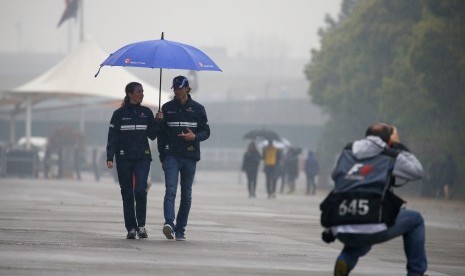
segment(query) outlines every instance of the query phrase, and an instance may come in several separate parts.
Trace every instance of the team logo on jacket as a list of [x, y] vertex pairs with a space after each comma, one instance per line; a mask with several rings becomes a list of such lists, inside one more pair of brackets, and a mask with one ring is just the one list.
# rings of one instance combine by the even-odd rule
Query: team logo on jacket
[[345, 177], [346, 179], [357, 180], [363, 180], [367, 175], [373, 171], [373, 166], [369, 164], [355, 163], [352, 167], [347, 173]]
[[150, 150], [148, 149], [146, 149], [144, 153], [148, 155], [150, 155]]
[[148, 117], [142, 112], [141, 112], [140, 117]]
[[185, 110], [188, 112], [193, 112], [195, 111], [191, 108], [193, 107], [190, 107]]
[[188, 147], [187, 150], [190, 151], [195, 151], [194, 145], [193, 147], [192, 145]]
[[124, 150], [120, 150], [120, 155], [124, 155]]

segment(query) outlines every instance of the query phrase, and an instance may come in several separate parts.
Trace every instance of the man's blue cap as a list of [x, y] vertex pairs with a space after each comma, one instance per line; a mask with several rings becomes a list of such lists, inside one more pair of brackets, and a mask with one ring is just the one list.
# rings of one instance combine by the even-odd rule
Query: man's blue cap
[[177, 89], [180, 88], [189, 87], [189, 83], [187, 78], [183, 76], [178, 76], [173, 79], [173, 83], [171, 88]]

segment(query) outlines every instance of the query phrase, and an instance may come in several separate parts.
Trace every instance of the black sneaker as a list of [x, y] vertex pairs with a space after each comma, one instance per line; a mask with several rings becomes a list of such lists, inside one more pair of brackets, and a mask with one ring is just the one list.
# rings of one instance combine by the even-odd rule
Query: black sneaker
[[139, 238], [140, 239], [144, 238], [148, 238], [148, 235], [146, 230], [145, 227], [138, 227], [137, 231], [137, 235]]
[[166, 224], [163, 227], [163, 233], [167, 239], [174, 239], [173, 230], [171, 226], [172, 225]]
[[127, 234], [126, 239], [135, 239], [136, 237], [136, 229], [134, 228], [130, 230], [129, 230]]
[[180, 233], [176, 233], [175, 236], [176, 241], [186, 241], [185, 235]]

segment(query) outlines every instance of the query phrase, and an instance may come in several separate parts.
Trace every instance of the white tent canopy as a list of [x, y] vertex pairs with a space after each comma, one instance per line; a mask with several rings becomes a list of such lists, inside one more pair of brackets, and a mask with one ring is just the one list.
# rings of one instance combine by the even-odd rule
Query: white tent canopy
[[[89, 39], [85, 39], [76, 50], [65, 58], [59, 63], [41, 75], [27, 83], [9, 91], [5, 91], [4, 95], [0, 100], [0, 105], [14, 105], [17, 110], [12, 110], [12, 120], [22, 104], [26, 111], [26, 137], [31, 137], [32, 106], [37, 103], [47, 100], [67, 99], [72, 98], [95, 97], [110, 101], [123, 99], [125, 95], [124, 89], [127, 84], [134, 81], [141, 83], [144, 87], [144, 98], [143, 105], [154, 107], [158, 107], [158, 100], [159, 90], [156, 88], [145, 83], [134, 75], [121, 67], [115, 67], [96, 78], [94, 76], [98, 69], [101, 62], [108, 56], [96, 43]], [[169, 92], [161, 91], [161, 105], [169, 100]], [[81, 131], [83, 127], [83, 114], [81, 117]]]
[[[96, 78], [94, 76], [98, 69], [101, 62], [107, 58], [108, 56], [96, 43], [89, 39], [83, 41], [76, 51], [75, 51], [59, 63], [43, 74], [29, 82], [7, 92], [9, 95], [22, 95], [77, 96], [91, 96], [102, 97], [110, 99], [120, 99], [124, 98], [124, 88], [128, 82], [134, 81], [142, 83], [144, 87], [144, 93], [145, 95], [143, 104], [154, 107], [158, 107], [158, 100], [159, 90], [156, 88], [145, 83], [122, 67], [115, 67]], [[162, 90], [161, 97], [162, 104], [168, 101], [170, 93]]]

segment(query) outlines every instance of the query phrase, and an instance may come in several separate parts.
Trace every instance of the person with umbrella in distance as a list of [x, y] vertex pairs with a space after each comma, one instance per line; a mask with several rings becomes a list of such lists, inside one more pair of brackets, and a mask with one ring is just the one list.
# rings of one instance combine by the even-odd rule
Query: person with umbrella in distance
[[276, 147], [275, 147], [273, 143], [273, 139], [269, 138], [268, 143], [263, 150], [264, 170], [266, 178], [266, 183], [268, 198], [276, 198], [276, 190], [277, 174], [278, 166], [280, 162], [282, 155], [281, 151]]
[[307, 157], [305, 161], [304, 170], [305, 170], [306, 178], [306, 194], [309, 195], [315, 195], [316, 191], [316, 187], [315, 178], [319, 173], [319, 164], [317, 160], [313, 151], [312, 150], [308, 150]]
[[[174, 92], [174, 99], [164, 104], [161, 111], [156, 114], [156, 123], [160, 132], [158, 138], [158, 148], [165, 177], [164, 216], [165, 221], [163, 227], [163, 232], [167, 239], [175, 239], [179, 241], [185, 241], [185, 231], [191, 206], [192, 196], [192, 187], [196, 170], [196, 164], [200, 159], [200, 142], [209, 138], [210, 134], [210, 130], [206, 113], [204, 106], [193, 100], [189, 93], [191, 89], [187, 78], [183, 76], [178, 76], [173, 79], [172, 88]], [[175, 200], [177, 191], [179, 175], [180, 177], [181, 196], [180, 205], [175, 218]]]
[[[106, 152], [107, 156], [106, 164], [109, 169], [113, 168], [113, 160], [116, 155], [116, 166], [123, 203], [124, 216], [125, 226], [128, 232], [126, 237], [127, 239], [144, 238], [148, 237], [145, 227], [146, 220], [147, 194], [147, 181], [150, 168], [150, 164], [152, 160], [151, 153], [147, 137], [153, 140], [157, 138], [154, 115], [150, 109], [141, 105], [144, 96], [143, 87], [140, 83], [132, 82], [126, 85], [125, 91], [126, 95], [121, 106], [113, 114], [110, 122]], [[135, 178], [135, 185], [132, 183]]]
[[243, 156], [242, 171], [245, 172], [247, 178], [249, 197], [254, 199], [256, 196], [256, 188], [258, 169], [261, 159], [262, 158], [258, 150], [254, 141], [250, 142], [246, 151]]

